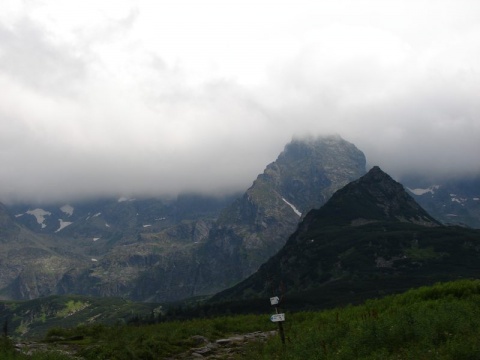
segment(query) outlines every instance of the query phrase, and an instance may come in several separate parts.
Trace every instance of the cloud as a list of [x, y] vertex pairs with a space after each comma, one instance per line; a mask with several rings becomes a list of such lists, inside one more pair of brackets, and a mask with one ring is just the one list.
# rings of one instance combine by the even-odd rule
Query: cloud
[[85, 65], [67, 46], [58, 46], [50, 43], [44, 30], [28, 19], [20, 19], [11, 30], [0, 23], [0, 41], [1, 45], [0, 72], [3, 77], [8, 77], [18, 85], [22, 85], [32, 87], [46, 94], [64, 95], [72, 92], [74, 83], [81, 79], [85, 74]]
[[93, 2], [16, 2], [0, 16], [0, 86], [3, 90], [0, 105], [0, 201], [33, 200], [52, 200], [101, 195], [162, 195], [188, 191], [219, 193], [246, 189], [267, 164], [274, 160], [292, 136], [338, 133], [364, 151], [370, 164], [378, 165], [397, 178], [415, 172], [438, 176], [479, 172], [480, 106], [477, 99], [479, 89], [480, 27], [474, 15], [480, 6], [471, 1], [426, 1], [391, 4], [379, 1], [339, 1], [334, 3], [247, 1], [229, 4], [212, 0], [200, 3], [189, 1], [162, 2], [125, 0], [114, 4]]

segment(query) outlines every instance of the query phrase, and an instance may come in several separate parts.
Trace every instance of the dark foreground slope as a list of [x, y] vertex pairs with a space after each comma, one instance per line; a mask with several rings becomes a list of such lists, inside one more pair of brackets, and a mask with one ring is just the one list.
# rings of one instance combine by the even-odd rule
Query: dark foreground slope
[[242, 299], [265, 298], [274, 295], [285, 295], [291, 308], [311, 306], [318, 307], [332, 306], [342, 303], [356, 302], [388, 293], [399, 292], [414, 287], [451, 279], [480, 277], [480, 231], [456, 227], [442, 226], [420, 207], [405, 191], [402, 186], [375, 166], [365, 176], [337, 191], [322, 208], [309, 212], [294, 234], [290, 237], [285, 246], [253, 275], [236, 286], [220, 293], [212, 298], [211, 302], [237, 301]]

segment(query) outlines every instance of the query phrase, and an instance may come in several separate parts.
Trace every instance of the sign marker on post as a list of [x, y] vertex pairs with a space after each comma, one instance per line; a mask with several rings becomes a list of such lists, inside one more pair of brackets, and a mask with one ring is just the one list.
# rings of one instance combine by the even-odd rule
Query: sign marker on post
[[272, 306], [278, 305], [280, 300], [278, 296], [274, 296], [276, 297], [271, 297], [270, 300]]
[[285, 320], [285, 315], [284, 313], [281, 313], [277, 314], [271, 315], [270, 320], [273, 322], [284, 322]]

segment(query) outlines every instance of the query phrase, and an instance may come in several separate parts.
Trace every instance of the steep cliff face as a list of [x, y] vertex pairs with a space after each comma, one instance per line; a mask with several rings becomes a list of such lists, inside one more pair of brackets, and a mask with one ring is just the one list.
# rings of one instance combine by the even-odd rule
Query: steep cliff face
[[285, 243], [287, 238], [295, 229], [305, 213], [312, 209], [321, 207], [335, 191], [361, 176], [365, 173], [365, 155], [352, 144], [337, 136], [331, 136], [300, 140], [295, 140], [288, 144], [275, 162], [269, 164], [243, 196], [222, 212], [207, 241], [200, 251], [201, 257], [196, 293], [212, 293], [232, 285], [252, 274], [264, 262], [278, 251]]
[[31, 299], [56, 293], [57, 284], [67, 271], [73, 268], [84, 269], [90, 265], [89, 260], [75, 244], [57, 239], [36, 234], [18, 225], [14, 235], [3, 239], [8, 239], [1, 245], [0, 260], [0, 299]]
[[356, 179], [365, 174], [365, 155], [352, 144], [337, 136], [330, 136], [303, 140], [295, 140], [288, 144], [275, 162], [267, 167], [263, 175], [268, 178], [267, 182], [272, 185], [280, 195], [304, 214], [311, 209], [320, 207], [330, 198], [333, 193], [351, 181]]
[[141, 301], [167, 301], [181, 299], [193, 296], [195, 285], [195, 274], [198, 265], [195, 260], [198, 249], [205, 240], [212, 225], [213, 220], [198, 220], [196, 221], [186, 221], [158, 232], [141, 233], [134, 240], [119, 242], [108, 251], [97, 257], [92, 257], [92, 262], [89, 267], [80, 271], [76, 269], [71, 271], [60, 280], [57, 286], [58, 292], [63, 294], [76, 293], [100, 296], [119, 296]]

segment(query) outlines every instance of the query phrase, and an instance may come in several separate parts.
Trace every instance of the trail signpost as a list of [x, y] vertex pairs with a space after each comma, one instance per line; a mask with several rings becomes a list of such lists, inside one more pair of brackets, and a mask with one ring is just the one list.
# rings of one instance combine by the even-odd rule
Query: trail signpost
[[271, 297], [270, 300], [272, 306], [274, 306], [278, 305], [280, 300], [278, 296], [274, 296], [276, 297]]
[[281, 338], [282, 344], [285, 344], [285, 338], [283, 326], [283, 322], [285, 321], [285, 314], [279, 312], [279, 307], [280, 300], [278, 296], [274, 296], [276, 297], [271, 297], [270, 300], [271, 305], [275, 307], [275, 311], [276, 313], [270, 316], [270, 321], [278, 323], [279, 330], [279, 334]]
[[271, 315], [270, 320], [273, 322], [284, 322], [285, 320], [285, 315], [284, 313], [281, 313], [277, 314]]

